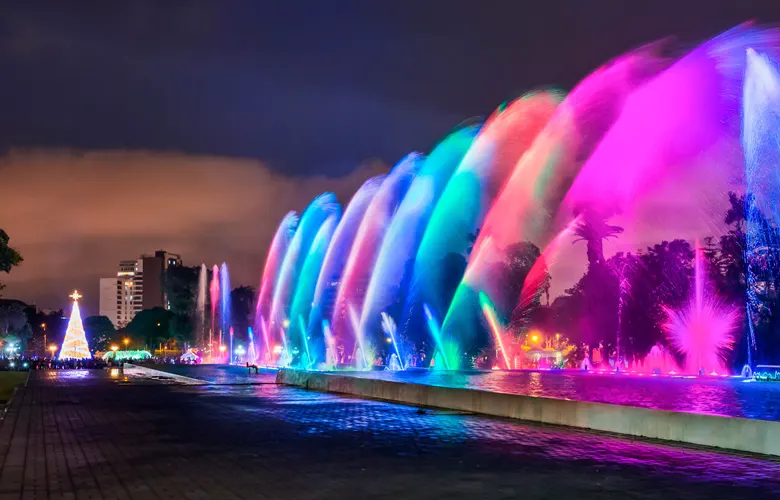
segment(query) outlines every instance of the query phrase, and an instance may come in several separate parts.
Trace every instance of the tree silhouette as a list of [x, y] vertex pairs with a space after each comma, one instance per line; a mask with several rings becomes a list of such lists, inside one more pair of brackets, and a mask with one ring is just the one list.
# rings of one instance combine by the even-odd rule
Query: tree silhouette
[[[24, 260], [17, 251], [9, 246], [10, 238], [4, 230], [0, 229], [0, 272], [9, 273], [12, 267], [17, 266]], [[0, 281], [0, 292], [2, 292], [4, 286]]]
[[585, 241], [587, 246], [587, 254], [588, 262], [591, 266], [595, 264], [604, 262], [603, 240], [616, 237], [624, 231], [622, 227], [611, 225], [607, 223], [609, 217], [606, 213], [600, 212], [590, 208], [579, 208], [575, 210], [574, 215], [581, 218], [575, 227], [574, 232], [578, 238], [572, 243]]
[[113, 324], [109, 318], [105, 316], [90, 316], [84, 319], [83, 324], [89, 347], [94, 350], [99, 351], [106, 351], [109, 347], [110, 340], [115, 336], [116, 332]]

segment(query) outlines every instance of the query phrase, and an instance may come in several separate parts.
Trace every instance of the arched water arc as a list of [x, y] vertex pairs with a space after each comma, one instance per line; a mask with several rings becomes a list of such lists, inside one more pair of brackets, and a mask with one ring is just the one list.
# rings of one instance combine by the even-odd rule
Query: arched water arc
[[[746, 66], [746, 51], [748, 47], [775, 46], [780, 38], [776, 32], [741, 26], [712, 39], [691, 51], [629, 96], [618, 119], [594, 151], [569, 189], [560, 216], [565, 219], [570, 217], [572, 207], [585, 205], [595, 212], [610, 214], [621, 211], [626, 219], [631, 217], [637, 204], [647, 199], [662, 182], [682, 178], [683, 174], [701, 169], [701, 174], [715, 175], [719, 172], [706, 166], [721, 164], [723, 172], [735, 176], [739, 173], [736, 166], [725, 166], [722, 156], [727, 145], [737, 148], [739, 143], [740, 100]], [[700, 197], [691, 197], [691, 203], [701, 203]]]
[[[272, 304], [273, 292], [277, 283], [283, 260], [288, 248], [289, 244], [295, 233], [299, 220], [298, 214], [290, 210], [284, 217], [277, 228], [267, 255], [259, 288], [254, 319], [255, 331], [262, 331], [267, 329], [267, 325], [261, 327], [259, 323], [264, 318], [270, 317], [270, 311]], [[270, 363], [272, 346], [267, 343], [265, 336], [263, 340], [262, 357], [265, 363]]]
[[[780, 44], [777, 32], [742, 25], [675, 59], [658, 56], [658, 46], [650, 46], [618, 59], [591, 74], [562, 101], [556, 92], [534, 92], [497, 112], [480, 131], [459, 162], [449, 158], [457, 167], [444, 186], [431, 158], [402, 176], [398, 173], [408, 160], [399, 163], [354, 213], [335, 226], [327, 249], [311, 244], [323, 221], [295, 234], [278, 268], [278, 277], [273, 281], [271, 307], [258, 317], [270, 316], [270, 337], [283, 340], [288, 328], [297, 335], [295, 349], [329, 366], [373, 363], [371, 352], [391, 349], [397, 359], [404, 352], [382, 326], [382, 317], [401, 320], [399, 338], [417, 343], [433, 340], [439, 353], [435, 366], [458, 368], [468, 347], [470, 357], [488, 344], [499, 348], [501, 368], [517, 366], [517, 342], [526, 327], [524, 309], [539, 309], [540, 292], [556, 270], [559, 253], [578, 250], [577, 261], [599, 270], [610, 287], [613, 279], [604, 265], [617, 266], [621, 255], [634, 254], [633, 260], [646, 262], [641, 242], [709, 236], [722, 228], [720, 208], [712, 209], [707, 179], [744, 176], [769, 199], [777, 198], [763, 166], [776, 155], [769, 130], [776, 117], [766, 103], [765, 84], [750, 86], [750, 78], [772, 82], [773, 72], [760, 69], [765, 48], [769, 62]], [[703, 213], [685, 221], [699, 233], [675, 233], [677, 224], [655, 224], [656, 233], [645, 234], [659, 198], [665, 203], [692, 207]], [[622, 283], [636, 278], [632, 273], [618, 276], [620, 292], [615, 312], [603, 311], [618, 327], [606, 323], [611, 341], [632, 335], [630, 323], [620, 323], [634, 287]], [[764, 240], [752, 239], [757, 256], [767, 237], [775, 247], [773, 205], [760, 216], [748, 216]], [[626, 231], [617, 241], [623, 248], [593, 236], [599, 224]], [[518, 259], [512, 252], [527, 249], [527, 274], [504, 277]], [[681, 269], [692, 270], [690, 244], [672, 241], [686, 260]], [[764, 278], [763, 271], [748, 267], [749, 294]], [[747, 176], [728, 148], [746, 156]], [[658, 198], [662, 188], [671, 184], [678, 188], [674, 196]], [[684, 292], [675, 294], [676, 312], [683, 313]], [[405, 269], [413, 260], [411, 286], [407, 288]], [[740, 104], [744, 105], [742, 144], [739, 135]], [[693, 298], [694, 311], [702, 311], [706, 302]], [[315, 246], [319, 266], [307, 264]], [[570, 245], [575, 236], [586, 236], [586, 244]], [[653, 331], [662, 336], [660, 323], [653, 319]], [[575, 325], [591, 324], [585, 315]], [[430, 359], [429, 341], [424, 358]], [[396, 311], [404, 303], [404, 316]]]
[[[551, 92], [538, 92], [526, 95], [494, 113], [481, 130], [448, 183], [433, 212], [419, 248], [415, 262], [410, 295], [406, 308], [407, 326], [425, 324], [415, 317], [423, 312], [418, 308], [427, 303], [437, 317], [443, 317], [448, 309], [449, 300], [446, 289], [446, 270], [442, 268], [442, 259], [449, 254], [465, 254], [470, 245], [470, 236], [477, 232], [494, 198], [513, 167], [553, 114], [560, 100], [559, 94]], [[472, 332], [464, 329], [458, 333], [467, 342]], [[456, 332], [447, 332], [445, 322], [442, 328], [446, 337], [452, 337]]]
[[363, 306], [366, 290], [373, 272], [375, 262], [385, 234], [397, 209], [408, 189], [423, 160], [422, 154], [413, 153], [401, 160], [390, 172], [370, 203], [362, 220], [345, 265], [340, 282], [338, 292], [331, 322], [334, 334], [349, 352], [356, 351], [355, 345], [349, 345], [362, 337], [363, 333], [358, 331], [360, 323], [360, 312]]
[[285, 357], [289, 358], [291, 354], [286, 332], [292, 322], [289, 317], [290, 307], [305, 259], [320, 227], [327, 218], [340, 210], [334, 194], [326, 193], [317, 197], [307, 208], [302, 215], [295, 233], [283, 258], [273, 296], [268, 326], [269, 342], [279, 341]]
[[424, 161], [395, 213], [383, 239], [367, 289], [365, 304], [362, 311], [360, 328], [376, 340], [374, 333], [380, 333], [380, 314], [387, 314], [392, 318], [402, 319], [402, 310], [412, 276], [415, 257], [432, 212], [453, 173], [470, 147], [479, 128], [479, 124], [471, 124], [462, 127], [448, 135], [431, 153]]
[[[322, 361], [324, 354], [317, 353], [313, 356], [308, 338], [310, 334], [307, 328], [306, 318], [310, 315], [317, 279], [334, 232], [341, 215], [340, 210], [334, 210], [333, 214], [328, 217], [319, 229], [310, 247], [302, 268], [290, 309], [290, 316], [292, 320], [287, 334], [295, 351], [296, 348], [301, 354], [301, 366], [307, 368], [318, 359]], [[304, 363], [302, 355], [305, 351], [308, 359]]]
[[[474, 247], [481, 248], [486, 237], [491, 239], [491, 251], [472, 253], [462, 285], [486, 293], [492, 304], [515, 304], [519, 297], [506, 297], [503, 290], [493, 286], [496, 281], [489, 270], [503, 261], [505, 251], [511, 245], [526, 240], [543, 247], [552, 239], [552, 223], [563, 199], [579, 170], [621, 113], [624, 104], [630, 93], [664, 68], [666, 62], [657, 56], [659, 45], [653, 44], [605, 64], [579, 83], [563, 101], [526, 152], [520, 157], [506, 183], [490, 208]], [[451, 304], [453, 309], [467, 306], [462, 299], [469, 294], [462, 288]], [[511, 308], [495, 311], [500, 316], [508, 317]]]
[[[745, 310], [747, 315], [748, 339], [746, 345], [748, 365], [752, 365], [753, 357], [758, 351], [755, 327], [758, 317], [768, 309], [767, 283], [775, 283], [780, 258], [774, 250], [778, 247], [780, 236], [777, 229], [780, 217], [777, 201], [780, 197], [780, 177], [777, 169], [780, 164], [780, 72], [774, 62], [765, 54], [748, 49], [746, 54], [747, 60], [743, 98], [742, 144], [744, 153], [746, 174], [746, 194], [744, 207], [746, 222], [745, 229], [745, 259], [748, 263], [746, 275], [746, 301]], [[771, 361], [760, 356], [758, 362], [765, 363]]]
[[308, 323], [308, 331], [312, 334], [313, 342], [317, 349], [326, 349], [328, 344], [324, 330], [324, 320], [330, 321], [333, 314], [338, 292], [338, 288], [344, 271], [345, 266], [365, 213], [385, 178], [384, 174], [367, 180], [358, 190], [352, 198], [346, 208], [343, 215], [336, 228], [328, 247], [318, 275]]

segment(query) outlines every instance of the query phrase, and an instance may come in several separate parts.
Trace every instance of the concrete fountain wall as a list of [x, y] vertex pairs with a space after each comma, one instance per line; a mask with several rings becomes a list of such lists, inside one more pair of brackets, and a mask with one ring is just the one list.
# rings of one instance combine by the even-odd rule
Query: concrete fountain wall
[[281, 369], [277, 375], [276, 383], [321, 391], [382, 400], [417, 406], [457, 410], [534, 422], [616, 433], [625, 435], [679, 442], [768, 455], [780, 456], [780, 422], [666, 411], [627, 406], [500, 393], [471, 389], [440, 387], [326, 373]]

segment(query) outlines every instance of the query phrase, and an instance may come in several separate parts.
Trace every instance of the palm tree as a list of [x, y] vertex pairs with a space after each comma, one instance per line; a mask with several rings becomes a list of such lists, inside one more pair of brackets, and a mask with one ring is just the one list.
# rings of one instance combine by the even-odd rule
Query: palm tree
[[605, 263], [603, 245], [603, 241], [607, 239], [616, 237], [625, 230], [621, 227], [607, 224], [608, 215], [602, 212], [598, 212], [590, 208], [577, 208], [574, 215], [581, 218], [575, 227], [574, 232], [578, 237], [573, 243], [581, 241], [585, 241], [587, 246], [587, 255], [589, 266], [599, 263]]
[[744, 195], [740, 196], [733, 192], [728, 192], [729, 200], [729, 207], [724, 218], [724, 222], [728, 225], [736, 224], [736, 229], [741, 229], [742, 226], [747, 219], [747, 205], [749, 201], [752, 201], [752, 194], [747, 197]]

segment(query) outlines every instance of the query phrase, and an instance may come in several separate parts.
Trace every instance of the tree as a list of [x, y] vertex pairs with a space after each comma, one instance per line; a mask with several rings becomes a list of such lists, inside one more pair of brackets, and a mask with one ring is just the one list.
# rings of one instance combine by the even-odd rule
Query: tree
[[664, 326], [667, 320], [666, 309], [678, 310], [688, 303], [693, 289], [694, 269], [694, 249], [688, 241], [678, 239], [670, 242], [665, 241], [648, 248], [646, 252], [639, 255], [631, 280], [631, 291], [626, 301], [623, 316], [623, 344], [627, 353], [634, 354], [638, 357], [644, 357], [657, 342], [667, 344]]
[[613, 343], [616, 335], [617, 327], [617, 315], [619, 300], [619, 289], [617, 276], [609, 263], [597, 262], [587, 268], [585, 275], [573, 286], [564, 293], [569, 296], [569, 300], [562, 301], [559, 305], [565, 305], [571, 309], [563, 313], [570, 317], [571, 321], [564, 331], [569, 330], [568, 337], [595, 347], [600, 342]]
[[198, 291], [199, 267], [175, 266], [170, 266], [164, 271], [163, 284], [165, 293], [172, 313], [178, 315], [193, 315]]
[[234, 331], [244, 336], [247, 332], [249, 327], [252, 323], [255, 308], [256, 290], [250, 286], [238, 286], [232, 290], [230, 295], [231, 305], [231, 315]]
[[25, 304], [16, 300], [0, 300], [0, 335], [5, 335], [21, 329], [27, 324], [27, 317], [24, 311], [25, 307]]
[[153, 347], [159, 343], [166, 342], [170, 339], [170, 325], [172, 320], [173, 314], [166, 309], [157, 307], [157, 308], [143, 310], [136, 314], [129, 324], [125, 328], [130, 334], [136, 343], [143, 342], [145, 345]]
[[595, 264], [604, 262], [604, 258], [603, 241], [610, 238], [615, 238], [624, 231], [622, 227], [607, 224], [608, 214], [600, 212], [590, 208], [579, 208], [575, 210], [575, 216], [580, 218], [575, 227], [574, 234], [579, 237], [573, 242], [585, 241], [587, 248], [587, 255], [589, 266]]
[[91, 349], [99, 351], [104, 351], [108, 350], [111, 339], [115, 336], [116, 332], [113, 324], [109, 318], [104, 316], [90, 316], [85, 319], [83, 323], [88, 343]]
[[172, 266], [166, 269], [163, 279], [163, 284], [172, 316], [170, 322], [170, 337], [174, 338], [181, 342], [193, 341], [193, 332], [200, 267]]
[[32, 336], [32, 330], [27, 320], [27, 316], [25, 313], [25, 304], [16, 300], [0, 300], [0, 335], [3, 339], [3, 345], [14, 345], [21, 351], [25, 350], [27, 342]]
[[499, 285], [498, 305], [504, 313], [511, 313], [511, 327], [515, 335], [519, 335], [527, 326], [532, 316], [537, 310], [540, 304], [540, 298], [549, 288], [551, 279], [546, 265], [543, 261], [536, 265], [541, 257], [541, 250], [531, 242], [525, 241], [512, 244], [504, 251], [504, 260], [500, 265], [495, 278]]
[[53, 311], [43, 316], [43, 321], [46, 325], [46, 329], [47, 343], [59, 345], [64, 337], [65, 331], [67, 327], [68, 320], [62, 309]]
[[[0, 229], [0, 272], [10, 273], [11, 268], [19, 265], [24, 260], [18, 252], [9, 246], [10, 238], [4, 230]], [[4, 286], [0, 281], [0, 292], [2, 292]]]

